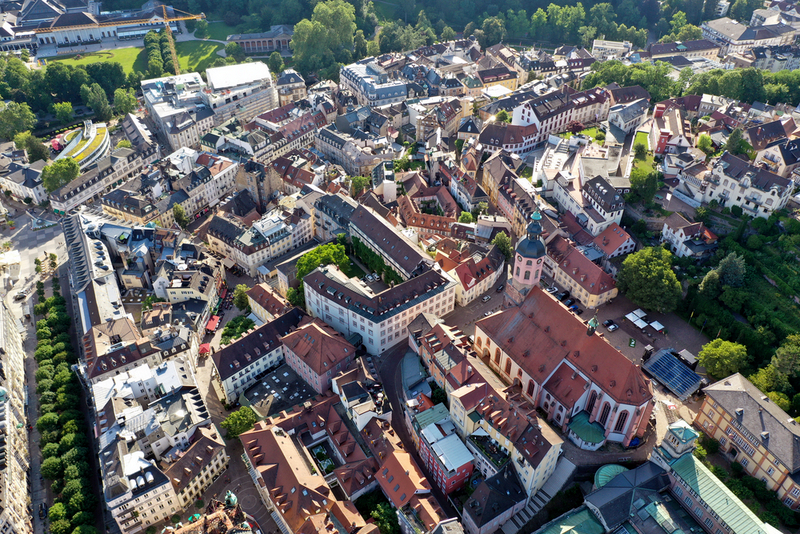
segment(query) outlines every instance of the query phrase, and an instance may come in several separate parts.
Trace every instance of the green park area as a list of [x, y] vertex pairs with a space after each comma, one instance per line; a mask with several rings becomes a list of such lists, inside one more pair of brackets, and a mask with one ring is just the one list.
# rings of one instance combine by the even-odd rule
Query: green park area
[[[61, 62], [71, 66], [86, 65], [94, 63], [111, 61], [118, 62], [122, 65], [126, 73], [133, 71], [143, 72], [147, 71], [147, 58], [145, 49], [136, 47], [128, 47], [114, 50], [88, 53], [51, 59], [47, 61]], [[217, 50], [224, 48], [224, 44], [208, 41], [186, 41], [176, 43], [176, 49], [182, 72], [200, 72], [205, 70], [211, 62], [218, 57]]]
[[217, 21], [213, 22], [208, 22], [208, 30], [209, 34], [208, 39], [213, 40], [226, 41], [227, 37], [232, 34], [237, 33], [235, 28], [226, 24], [221, 21]]

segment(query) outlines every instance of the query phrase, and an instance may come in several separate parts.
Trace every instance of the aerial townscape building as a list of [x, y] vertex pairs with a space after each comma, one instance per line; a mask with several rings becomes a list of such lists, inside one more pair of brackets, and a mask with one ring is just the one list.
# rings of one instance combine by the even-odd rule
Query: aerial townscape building
[[[477, 18], [471, 3], [453, 4], [447, 17], [433, 4], [383, 21], [387, 6], [326, 1], [273, 8], [189, 2], [190, 13], [152, 0], [139, 7], [80, 0], [5, 1], [0, 12], [0, 165], [0, 439], [0, 534], [89, 534], [95, 530], [123, 534], [661, 534], [775, 534], [796, 529], [800, 507], [800, 397], [797, 393], [800, 311], [796, 263], [800, 225], [800, 112], [798, 89], [800, 5], [790, 0], [756, 6], [714, 0], [674, 14], [666, 3], [623, 4], [626, 14], [592, 7], [581, 24], [568, 29], [575, 5], [527, 13], [501, 3]], [[525, 43], [552, 42], [547, 50]]]

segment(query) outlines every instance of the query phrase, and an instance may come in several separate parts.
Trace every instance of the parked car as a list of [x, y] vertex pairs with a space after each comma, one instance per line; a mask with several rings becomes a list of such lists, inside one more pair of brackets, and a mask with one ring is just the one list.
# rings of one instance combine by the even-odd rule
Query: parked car
[[615, 330], [619, 329], [619, 325], [615, 324], [612, 324], [607, 327], [607, 330], [610, 332], [616, 331]]
[[607, 320], [602, 323], [604, 327], [609, 327], [615, 324], [616, 323], [612, 320], [611, 319]]
[[562, 301], [563, 301], [569, 297], [569, 292], [563, 292], [556, 295], [557, 300]]
[[547, 287], [546, 291], [551, 294], [558, 292], [558, 288], [555, 286], [553, 286], [548, 288]]
[[579, 308], [573, 311], [575, 312], [575, 314], [581, 316], [584, 311], [585, 310]]
[[484, 317], [487, 317], [493, 313], [490, 311], [488, 311], [484, 313]]
[[575, 311], [579, 310], [578, 306], [573, 304], [574, 305], [570, 305], [569, 308], [570, 311]]
[[496, 290], [498, 293], [503, 291], [504, 287], [504, 284], [500, 284], [502, 285], [498, 286]]
[[22, 292], [19, 292], [15, 294], [14, 299], [16, 301], [24, 300], [26, 298], [26, 294]]
[[482, 298], [482, 302], [484, 302], [484, 303], [490, 300], [491, 299], [491, 295], [487, 295]]
[[564, 301], [564, 305], [568, 307], [568, 308], [572, 307], [575, 303], [576, 302], [575, 299], [571, 298], [568, 299]]

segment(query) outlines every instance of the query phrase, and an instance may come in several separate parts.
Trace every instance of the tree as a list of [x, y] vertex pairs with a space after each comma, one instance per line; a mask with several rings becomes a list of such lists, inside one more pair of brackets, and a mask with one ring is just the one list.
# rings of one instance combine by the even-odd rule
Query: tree
[[454, 40], [456, 35], [455, 31], [449, 26], [444, 26], [441, 33], [440, 38], [442, 42], [448, 42]]
[[647, 147], [642, 143], [635, 143], [634, 147], [635, 159], [645, 160], [647, 153]]
[[331, 65], [338, 57], [341, 61], [346, 56], [351, 56], [356, 28], [355, 19], [355, 6], [343, 0], [328, 0], [317, 3], [314, 8], [311, 20], [305, 19], [298, 22], [295, 26], [291, 44], [294, 60], [300, 72], [307, 72]]
[[707, 134], [701, 134], [698, 139], [697, 148], [704, 152], [707, 156], [714, 153], [713, 141], [711, 137]]
[[396, 513], [392, 506], [387, 503], [380, 503], [375, 506], [371, 513], [373, 519], [381, 534], [400, 534], [399, 524]]
[[49, 508], [48, 514], [50, 521], [56, 521], [67, 518], [67, 512], [66, 508], [64, 504], [60, 502], [56, 502]]
[[63, 469], [63, 463], [61, 457], [51, 457], [44, 460], [41, 465], [40, 471], [43, 477], [49, 480], [54, 480], [61, 477]]
[[125, 139], [121, 139], [116, 145], [115, 147], [116, 149], [123, 148], [132, 148], [132, 144], [129, 140]]
[[278, 51], [274, 51], [269, 57], [267, 61], [268, 69], [274, 74], [281, 73], [284, 69], [284, 64], [283, 59], [281, 55]]
[[25, 149], [27, 152], [29, 162], [32, 163], [36, 161], [49, 159], [49, 150], [44, 144], [42, 140], [34, 136], [28, 131], [17, 134], [14, 138], [14, 144], [19, 149]]
[[469, 224], [474, 222], [474, 219], [471, 213], [466, 211], [462, 211], [459, 217], [458, 222], [461, 223]]
[[499, 43], [504, 39], [506, 33], [505, 22], [503, 18], [497, 17], [487, 17], [484, 21], [481, 27], [483, 41], [479, 35], [479, 40], [482, 48], [486, 48]]
[[585, 125], [579, 121], [573, 120], [568, 123], [565, 130], [573, 134], [577, 134], [585, 129]]
[[743, 133], [741, 128], [735, 128], [728, 137], [725, 148], [730, 153], [735, 155], [746, 154], [749, 148], [749, 144], [743, 139]]
[[233, 303], [238, 309], [243, 311], [249, 307], [249, 301], [247, 293], [250, 289], [247, 285], [243, 284], [238, 284], [234, 290], [233, 299]]
[[208, 22], [205, 20], [200, 20], [196, 22], [196, 28], [194, 34], [196, 38], [201, 39], [207, 39], [210, 34], [208, 27]]
[[44, 187], [48, 193], [51, 193], [78, 177], [80, 173], [80, 168], [77, 162], [70, 157], [66, 157], [55, 161], [44, 167], [42, 171], [42, 179]]
[[305, 254], [298, 260], [296, 277], [299, 281], [315, 269], [320, 266], [332, 264], [342, 267], [349, 264], [349, 259], [346, 254], [345, 247], [337, 243], [328, 243], [330, 244], [320, 245]]
[[56, 117], [61, 124], [67, 124], [73, 121], [73, 107], [71, 102], [58, 102], [53, 104], [53, 111]]
[[630, 196], [632, 201], [640, 200], [645, 205], [652, 203], [653, 199], [658, 188], [658, 173], [655, 171], [650, 171], [645, 168], [638, 167], [633, 170], [630, 177], [631, 187], [631, 192]]
[[53, 534], [70, 534], [72, 527], [72, 525], [70, 521], [66, 519], [61, 519], [56, 521], [52, 521], [50, 525], [50, 532]]
[[717, 270], [710, 270], [704, 277], [699, 287], [700, 293], [710, 299], [716, 299], [720, 292], [720, 287], [719, 274]]
[[495, 118], [497, 122], [511, 123], [512, 118], [505, 109], [501, 109], [496, 115]]
[[109, 104], [107, 95], [104, 89], [98, 83], [94, 83], [90, 86], [85, 84], [81, 88], [81, 97], [86, 105], [90, 107], [99, 121], [108, 121], [113, 115], [111, 107]]
[[718, 378], [726, 377], [737, 372], [746, 365], [748, 358], [746, 348], [742, 345], [737, 343], [724, 340], [718, 338], [711, 341], [703, 346], [698, 356], [698, 361], [706, 370], [710, 374]]
[[117, 113], [121, 115], [125, 115], [135, 110], [138, 105], [138, 101], [135, 95], [135, 91], [132, 89], [117, 88], [114, 93], [114, 108]]
[[498, 233], [491, 243], [496, 246], [497, 246], [499, 251], [505, 256], [507, 262], [512, 260], [514, 251], [512, 246], [511, 241], [507, 233], [502, 231]]
[[675, 309], [681, 297], [681, 287], [671, 267], [671, 252], [661, 247], [648, 247], [632, 254], [625, 259], [619, 272], [617, 284], [619, 290], [637, 305], [647, 309], [667, 313]]
[[226, 436], [229, 439], [235, 439], [241, 434], [253, 428], [258, 419], [256, 413], [248, 406], [244, 406], [232, 413], [219, 424], [227, 431]]
[[186, 229], [190, 221], [188, 217], [185, 212], [184, 208], [179, 204], [175, 204], [173, 207], [173, 215], [175, 220], [182, 229]]
[[362, 176], [351, 176], [350, 193], [352, 198], [358, 198], [362, 193], [368, 186], [370, 182], [370, 178]]
[[367, 56], [367, 42], [363, 30], [360, 29], [356, 31], [354, 38], [354, 48], [353, 48], [355, 59], [361, 59]]
[[790, 334], [784, 341], [782, 345], [777, 349], [775, 354], [772, 358], [771, 364], [782, 374], [793, 377], [800, 375], [800, 335], [796, 334]]
[[9, 102], [0, 108], [0, 139], [11, 141], [19, 133], [33, 129], [36, 124], [36, 117], [29, 107], [27, 103]]
[[744, 278], [747, 270], [744, 258], [732, 251], [720, 262], [717, 268], [720, 282], [723, 286], [740, 287], [744, 284]]
[[225, 52], [227, 57], [232, 57], [235, 61], [240, 63], [243, 62], [246, 57], [246, 55], [242, 47], [238, 43], [234, 42], [229, 42], [225, 47]]

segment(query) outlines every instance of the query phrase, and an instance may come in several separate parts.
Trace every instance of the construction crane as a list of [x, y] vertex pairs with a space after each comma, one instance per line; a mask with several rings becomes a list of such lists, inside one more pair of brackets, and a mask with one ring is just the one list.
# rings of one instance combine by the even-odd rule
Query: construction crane
[[[161, 5], [165, 25], [168, 36], [175, 74], [180, 74], [180, 69], [170, 23], [189, 20], [204, 20], [206, 17], [204, 13], [196, 15], [172, 8], [174, 12], [180, 12], [182, 15], [170, 18], [167, 14], [167, 9], [165, 5]], [[34, 30], [36, 34], [47, 33], [52, 33], [55, 31], [88, 29], [123, 25], [152, 24], [152, 19], [126, 19], [122, 18], [120, 19], [92, 24], [86, 24], [71, 26], [63, 26], [55, 28], [48, 27]]]
[[175, 75], [180, 74], [180, 68], [174, 39], [170, 25], [170, 23], [174, 21], [176, 22], [186, 20], [201, 20], [206, 18], [203, 12], [198, 15], [195, 15], [173, 8], [173, 11], [179, 12], [183, 14], [183, 16], [169, 18], [167, 14], [167, 9], [166, 5], [161, 5], [162, 9], [166, 32], [169, 43]]

